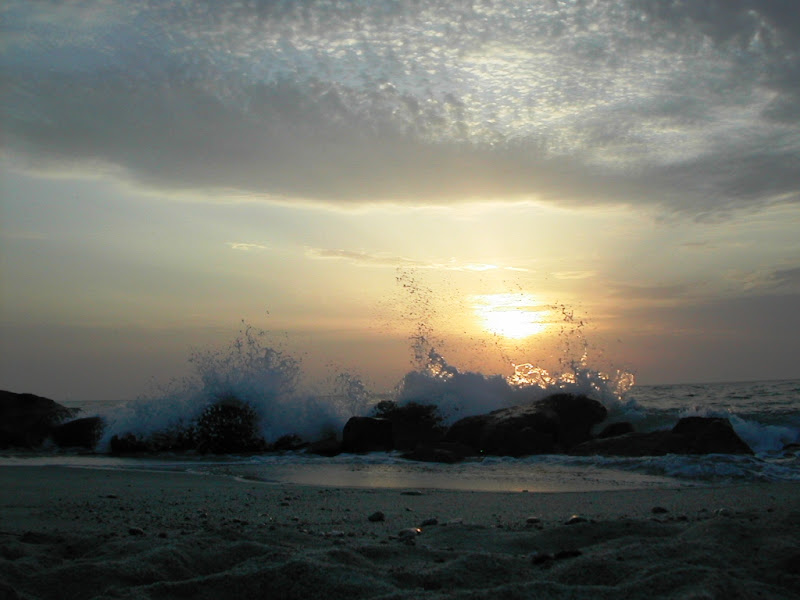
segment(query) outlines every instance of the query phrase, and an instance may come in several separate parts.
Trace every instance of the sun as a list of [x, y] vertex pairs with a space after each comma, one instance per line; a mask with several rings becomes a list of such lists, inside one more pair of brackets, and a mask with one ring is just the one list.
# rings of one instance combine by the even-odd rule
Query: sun
[[503, 293], [501, 294], [477, 295], [472, 297], [472, 307], [476, 315], [480, 320], [484, 329], [496, 335], [511, 339], [522, 339], [540, 334], [546, 330], [548, 326], [546, 318], [550, 314], [550, 310], [537, 301], [533, 296], [525, 293]]

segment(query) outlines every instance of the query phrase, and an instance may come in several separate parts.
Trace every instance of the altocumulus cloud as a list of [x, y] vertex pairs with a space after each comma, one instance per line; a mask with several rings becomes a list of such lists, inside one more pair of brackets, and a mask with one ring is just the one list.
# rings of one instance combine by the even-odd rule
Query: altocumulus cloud
[[104, 163], [149, 186], [216, 193], [221, 190], [341, 205], [366, 202], [451, 203], [467, 200], [534, 199], [577, 206], [604, 203], [659, 206], [662, 210], [704, 217], [800, 199], [800, 14], [793, 0], [558, 1], [280, 2], [164, 1], [159, 3], [10, 1], [3, 4], [0, 64], [3, 80], [0, 110], [3, 154], [40, 168], [88, 169]]

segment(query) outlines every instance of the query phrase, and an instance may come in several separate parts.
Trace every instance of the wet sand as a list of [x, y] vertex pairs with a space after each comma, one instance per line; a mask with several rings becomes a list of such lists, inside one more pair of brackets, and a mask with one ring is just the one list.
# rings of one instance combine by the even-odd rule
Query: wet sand
[[1, 467], [0, 472], [0, 598], [250, 598], [486, 598], [800, 598], [800, 485], [783, 483], [722, 487], [547, 493], [521, 492], [474, 492], [449, 490], [344, 488], [237, 481], [228, 477], [181, 473], [45, 467]]

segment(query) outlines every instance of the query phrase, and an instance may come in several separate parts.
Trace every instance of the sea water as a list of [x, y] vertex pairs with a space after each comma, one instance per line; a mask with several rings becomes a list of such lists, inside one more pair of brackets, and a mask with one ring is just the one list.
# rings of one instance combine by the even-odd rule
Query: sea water
[[[257, 331], [247, 327], [229, 348], [194, 354], [195, 377], [168, 385], [154, 394], [129, 402], [71, 403], [82, 409], [82, 416], [102, 415], [108, 425], [94, 453], [53, 451], [8, 453], [0, 458], [0, 465], [60, 465], [95, 468], [176, 470], [202, 474], [217, 474], [250, 481], [341, 486], [485, 490], [572, 491], [800, 480], [800, 380], [645, 386], [635, 385], [633, 376], [625, 371], [602, 372], [592, 369], [584, 354], [556, 374], [530, 364], [516, 365], [511, 376], [460, 371], [424, 340], [415, 340], [418, 365], [406, 374], [391, 394], [372, 394], [357, 376], [345, 373], [334, 378], [336, 388], [323, 394], [303, 391], [301, 365], [289, 354], [264, 345]], [[663, 456], [638, 458], [541, 455], [522, 458], [488, 457], [450, 465], [409, 461], [392, 452], [324, 457], [298, 452], [270, 453], [242, 456], [167, 454], [145, 458], [121, 458], [108, 455], [109, 439], [116, 434], [133, 433], [141, 436], [188, 423], [222, 395], [233, 395], [251, 405], [258, 413], [264, 438], [269, 442], [290, 433], [311, 441], [339, 431], [350, 416], [367, 414], [378, 401], [391, 399], [401, 404], [411, 401], [436, 404], [445, 423], [499, 408], [532, 402], [558, 391], [585, 394], [603, 403], [610, 413], [604, 424], [621, 420], [632, 423], [638, 432], [671, 428], [681, 417], [694, 415], [727, 417], [740, 437], [752, 447], [754, 455]]]

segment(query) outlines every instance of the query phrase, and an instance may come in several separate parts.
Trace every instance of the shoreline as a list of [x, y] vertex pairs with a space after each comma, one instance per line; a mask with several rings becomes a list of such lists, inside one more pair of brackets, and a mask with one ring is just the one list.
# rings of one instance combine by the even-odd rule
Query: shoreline
[[[14, 466], [0, 468], [0, 598], [117, 597], [121, 598], [226, 597], [232, 589], [284, 598], [440, 598], [545, 597], [642, 598], [663, 595], [791, 598], [800, 593], [800, 483], [737, 484], [728, 486], [583, 492], [492, 492], [425, 489], [355, 488], [254, 482], [217, 475], [169, 472]], [[566, 525], [573, 515], [581, 516], [577, 523]]]

